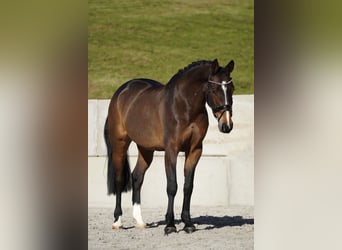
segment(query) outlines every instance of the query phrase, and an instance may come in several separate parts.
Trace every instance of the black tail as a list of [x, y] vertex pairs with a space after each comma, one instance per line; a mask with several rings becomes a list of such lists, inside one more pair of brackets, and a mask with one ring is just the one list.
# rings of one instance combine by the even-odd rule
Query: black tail
[[[115, 170], [113, 165], [112, 156], [112, 146], [110, 142], [109, 136], [108, 123], [108, 118], [107, 118], [105, 123], [104, 132], [104, 138], [106, 143], [107, 149], [108, 162], [107, 177], [107, 181], [108, 195], [113, 194], [115, 195], [117, 191], [116, 189], [115, 180]], [[122, 191], [126, 192], [130, 190], [132, 185], [131, 182], [131, 173], [129, 164], [127, 156], [126, 156], [124, 164], [123, 175], [123, 181], [124, 181], [123, 185], [123, 189]]]

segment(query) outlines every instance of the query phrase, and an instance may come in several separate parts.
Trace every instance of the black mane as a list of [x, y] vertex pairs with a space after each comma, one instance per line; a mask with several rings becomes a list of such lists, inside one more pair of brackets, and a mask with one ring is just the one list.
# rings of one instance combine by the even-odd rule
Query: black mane
[[199, 60], [201, 61], [197, 61], [193, 62], [187, 66], [182, 69], [178, 69], [180, 70], [171, 78], [167, 84], [168, 85], [173, 83], [174, 82], [185, 73], [193, 68], [201, 65], [206, 64], [212, 63], [212, 61], [204, 60]]

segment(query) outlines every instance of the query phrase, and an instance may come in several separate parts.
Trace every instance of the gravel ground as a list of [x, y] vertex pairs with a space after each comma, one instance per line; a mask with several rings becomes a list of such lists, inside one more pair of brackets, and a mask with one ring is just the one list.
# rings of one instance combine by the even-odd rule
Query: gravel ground
[[144, 220], [148, 225], [148, 229], [139, 229], [135, 228], [131, 208], [123, 209], [123, 218], [124, 229], [112, 230], [111, 227], [113, 220], [113, 208], [94, 208], [92, 207], [88, 209], [88, 248], [91, 249], [235, 249], [253, 249], [254, 239], [254, 226], [253, 207], [239, 206], [233, 206], [231, 207], [191, 207], [191, 214], [197, 229], [194, 233], [188, 234], [182, 230], [184, 225], [180, 220], [180, 208], [175, 208], [176, 225], [178, 232], [168, 235], [164, 235], [164, 226], [165, 228], [164, 216], [167, 208], [142, 208], [142, 215]]

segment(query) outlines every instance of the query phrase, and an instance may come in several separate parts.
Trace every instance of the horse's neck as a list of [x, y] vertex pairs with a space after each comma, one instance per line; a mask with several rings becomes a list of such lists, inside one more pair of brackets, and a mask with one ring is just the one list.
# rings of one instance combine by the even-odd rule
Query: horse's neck
[[201, 112], [205, 109], [205, 105], [206, 101], [205, 91], [207, 84], [210, 66], [204, 65], [200, 67], [192, 70], [186, 73], [181, 77], [177, 81], [173, 89], [173, 100], [184, 106], [188, 107], [189, 112], [196, 113]]
[[183, 81], [181, 81], [181, 85], [182, 85], [180, 88], [189, 93], [192, 94], [196, 93], [197, 94], [201, 94], [205, 95], [205, 87], [207, 86], [209, 71], [209, 66], [205, 65], [204, 66], [197, 68], [199, 69], [195, 69], [186, 75], [185, 74]]

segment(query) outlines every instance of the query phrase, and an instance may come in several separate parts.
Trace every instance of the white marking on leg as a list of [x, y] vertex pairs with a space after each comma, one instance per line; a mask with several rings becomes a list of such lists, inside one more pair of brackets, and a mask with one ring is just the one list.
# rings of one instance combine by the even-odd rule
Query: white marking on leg
[[113, 223], [112, 225], [112, 229], [118, 229], [122, 227], [123, 225], [121, 221], [121, 216], [119, 216], [118, 220]]
[[137, 225], [137, 227], [142, 227], [142, 228], [146, 227], [146, 225], [143, 220], [141, 215], [141, 211], [140, 204], [134, 203], [133, 208], [133, 216], [136, 221]]

